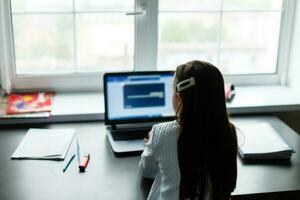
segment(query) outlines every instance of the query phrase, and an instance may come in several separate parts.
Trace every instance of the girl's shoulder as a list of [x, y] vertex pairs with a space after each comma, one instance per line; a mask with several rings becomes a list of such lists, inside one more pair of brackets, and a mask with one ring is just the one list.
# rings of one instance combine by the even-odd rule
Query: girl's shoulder
[[174, 120], [175, 121], [160, 123], [153, 126], [152, 130], [156, 136], [162, 136], [170, 134], [172, 134], [176, 133], [179, 127], [178, 122]]
[[176, 121], [172, 121], [170, 122], [166, 122], [157, 124], [153, 126], [151, 131], [149, 141], [157, 151], [159, 151], [158, 149], [162, 148], [166, 144], [170, 144], [170, 142], [172, 143], [177, 140], [178, 127], [179, 127], [177, 122]]

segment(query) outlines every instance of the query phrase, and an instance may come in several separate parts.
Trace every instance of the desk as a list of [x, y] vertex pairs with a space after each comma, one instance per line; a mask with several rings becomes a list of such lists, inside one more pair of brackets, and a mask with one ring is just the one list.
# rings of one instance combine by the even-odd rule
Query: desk
[[[57, 161], [10, 160], [10, 157], [28, 129], [33, 126], [12, 126], [0, 127], [0, 195], [0, 199], [7, 200], [30, 200], [34, 199], [43, 200], [64, 200], [68, 199], [77, 200], [96, 200], [94, 199], [109, 200], [119, 199], [126, 200], [142, 200], [147, 198], [148, 192], [151, 186], [151, 181], [141, 179], [137, 169], [139, 157], [128, 157], [118, 158], [114, 156], [107, 141], [105, 133], [105, 127], [102, 122], [84, 122], [82, 123], [67, 123], [44, 125], [40, 124], [34, 126], [40, 128], [74, 128], [77, 130], [76, 135], [80, 142], [82, 151], [91, 153], [91, 159], [86, 173], [78, 173], [78, 168], [77, 163], [73, 161], [66, 173], [62, 173], [64, 163]], [[290, 163], [257, 163], [245, 164], [238, 157], [238, 175], [237, 186], [232, 199], [279, 199], [283, 200], [288, 199], [299, 199], [300, 195], [300, 137], [291, 129], [278, 119], [272, 116], [263, 116], [259, 117], [234, 117], [233, 120], [237, 125], [241, 123], [251, 123], [259, 121], [266, 121], [272, 124], [282, 135], [297, 152], [292, 158]]]

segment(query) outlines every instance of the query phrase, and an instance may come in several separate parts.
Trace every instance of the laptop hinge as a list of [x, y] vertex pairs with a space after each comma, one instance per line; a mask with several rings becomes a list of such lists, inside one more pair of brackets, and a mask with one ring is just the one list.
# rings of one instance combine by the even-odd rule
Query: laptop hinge
[[151, 127], [155, 124], [159, 122], [143, 122], [145, 123], [140, 123], [124, 124], [113, 124], [108, 127], [109, 130], [112, 131], [129, 130], [146, 129], [151, 129]]

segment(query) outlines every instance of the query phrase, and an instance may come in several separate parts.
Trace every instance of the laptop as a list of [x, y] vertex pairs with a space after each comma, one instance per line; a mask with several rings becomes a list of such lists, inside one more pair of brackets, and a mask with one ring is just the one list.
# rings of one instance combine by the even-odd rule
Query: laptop
[[105, 123], [107, 126], [107, 132], [108, 140], [114, 153], [118, 154], [127, 153], [137, 153], [142, 151], [145, 146], [143, 138], [145, 138], [153, 125], [160, 122], [174, 120], [175, 116], [172, 105], [172, 88], [174, 73], [173, 71], [153, 71], [151, 72], [135, 72], [105, 73], [104, 78], [105, 115]]

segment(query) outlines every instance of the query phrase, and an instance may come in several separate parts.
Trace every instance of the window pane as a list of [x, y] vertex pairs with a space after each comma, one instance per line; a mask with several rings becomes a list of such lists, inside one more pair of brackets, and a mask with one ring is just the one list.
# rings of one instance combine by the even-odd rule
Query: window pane
[[27, 14], [28, 15], [13, 15], [13, 22], [14, 38], [16, 62], [17, 73], [20, 74], [43, 73], [55, 72], [63, 70], [70, 70], [74, 64], [73, 61], [72, 15], [65, 14], [55, 15], [45, 15], [47, 14], [39, 15], [35, 14], [31, 15]]
[[238, 0], [224, 0], [224, 9], [234, 9], [259, 10], [266, 10], [277, 9], [281, 9], [283, 0]]
[[220, 60], [220, 66], [223, 72], [227, 74], [268, 73], [273, 73], [276, 71], [277, 53], [280, 28], [280, 19], [281, 13], [224, 13], [223, 19], [222, 42]]
[[76, 10], [83, 11], [105, 10], [117, 10], [124, 11], [133, 10], [134, 6], [134, 0], [108, 0], [104, 1], [94, 0], [75, 0]]
[[12, 13], [13, 12], [33, 12], [52, 11], [72, 11], [72, 0], [26, 0], [11, 0]]
[[217, 50], [218, 18], [218, 14], [208, 14], [204, 13], [200, 14], [175, 14], [159, 14], [159, 33], [158, 56], [158, 69], [173, 69], [180, 64], [184, 63], [191, 60], [197, 59], [209, 61], [216, 64]]
[[91, 69], [104, 71], [121, 70], [133, 70], [134, 38], [134, 18], [126, 16], [123, 14], [111, 14], [81, 14], [77, 15], [77, 25], [78, 59], [80, 69], [89, 70]]
[[183, 0], [185, 1], [179, 0], [159, 0], [159, 9], [162, 10], [216, 10], [220, 9], [220, 4], [221, 0]]

